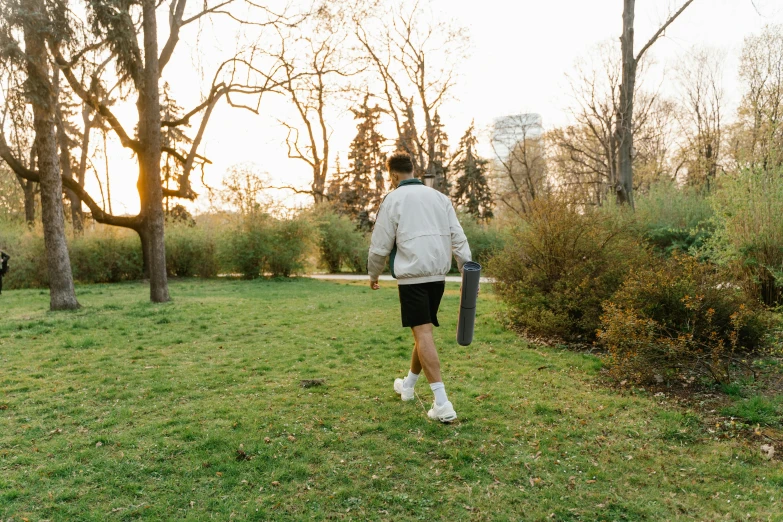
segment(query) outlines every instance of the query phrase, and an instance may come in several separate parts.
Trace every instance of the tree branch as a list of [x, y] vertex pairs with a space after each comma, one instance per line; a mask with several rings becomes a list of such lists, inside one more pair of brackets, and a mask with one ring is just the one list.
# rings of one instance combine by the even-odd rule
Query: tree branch
[[69, 61], [64, 58], [58, 46], [50, 44], [50, 48], [57, 64], [60, 68], [67, 80], [72, 90], [86, 103], [103, 117], [110, 125], [119, 138], [124, 147], [129, 148], [135, 152], [139, 152], [140, 148], [140, 143], [129, 136], [119, 121], [110, 109], [104, 104], [91, 92], [84, 88], [83, 86], [74, 75]]
[[[104, 211], [75, 179], [61, 176], [63, 187], [74, 192], [83, 203], [87, 205], [91, 212], [93, 218], [100, 223], [134, 229], [137, 230], [141, 223], [139, 216], [115, 216]], [[14, 172], [18, 176], [29, 181], [40, 182], [40, 175], [37, 171], [26, 168], [18, 159], [14, 157], [5, 139], [4, 135], [0, 133], [0, 155]]]
[[678, 18], [682, 12], [695, 0], [686, 0], [679, 10], [674, 13], [659, 29], [645, 45], [640, 51], [634, 60], [637, 62], [641, 59], [644, 54], [658, 39], [664, 32], [672, 22]]

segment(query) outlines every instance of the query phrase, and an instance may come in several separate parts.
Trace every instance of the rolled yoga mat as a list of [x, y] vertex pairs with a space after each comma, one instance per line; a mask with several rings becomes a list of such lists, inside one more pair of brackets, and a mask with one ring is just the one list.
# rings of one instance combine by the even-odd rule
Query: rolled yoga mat
[[465, 263], [463, 267], [461, 295], [457, 334], [457, 341], [459, 345], [464, 346], [470, 345], [473, 339], [476, 313], [476, 305], [479, 288], [481, 272], [481, 264], [471, 261]]

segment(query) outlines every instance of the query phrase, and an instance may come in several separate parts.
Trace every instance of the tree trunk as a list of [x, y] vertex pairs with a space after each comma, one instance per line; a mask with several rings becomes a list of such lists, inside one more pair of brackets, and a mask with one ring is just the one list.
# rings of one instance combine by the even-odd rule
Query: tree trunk
[[[65, 128], [61, 107], [58, 100], [55, 107], [57, 138], [60, 150], [60, 166], [63, 177], [73, 179], [73, 173], [71, 163], [71, 157], [67, 134]], [[71, 190], [65, 189], [66, 196], [69, 201], [74, 235], [81, 235], [83, 228], [83, 220], [82, 203], [78, 196]], [[59, 80], [60, 76], [59, 69], [55, 67], [54, 72], [54, 84], [55, 92], [59, 93], [60, 84]]]
[[25, 222], [29, 227], [33, 227], [35, 224], [35, 191], [36, 183], [32, 181], [21, 179], [23, 178], [16, 176], [23, 191], [24, 197], [24, 206]]
[[[54, 310], [75, 309], [79, 307], [75, 292], [65, 236], [62, 197], [63, 191], [55, 133], [55, 106], [57, 102], [54, 88], [51, 82], [44, 37], [32, 20], [28, 20], [24, 26], [25, 51], [27, 55], [28, 87], [33, 110], [36, 147], [40, 177], [43, 229], [50, 290], [50, 308]], [[30, 9], [37, 12], [39, 21], [45, 19], [43, 0], [30, 1]]]
[[149, 264], [150, 248], [149, 235], [146, 230], [143, 226], [136, 230], [137, 234], [138, 233], [141, 244], [142, 254], [142, 271], [144, 279], [149, 280], [150, 278], [150, 262]]
[[635, 0], [624, 0], [623, 23], [623, 33], [621, 37], [622, 69], [622, 82], [620, 88], [620, 98], [618, 110], [617, 127], [619, 162], [619, 178], [616, 189], [618, 203], [634, 206], [633, 197], [633, 109], [637, 64], [634, 55], [634, 18]]
[[313, 198], [316, 205], [318, 205], [328, 200], [325, 193], [326, 179], [325, 170], [323, 167], [322, 161], [318, 161], [313, 167], [313, 175], [314, 179], [312, 185]]
[[158, 83], [159, 73], [156, 15], [154, 0], [143, 0], [144, 68], [138, 102], [140, 147], [139, 160], [140, 167], [139, 186], [143, 231], [140, 235], [143, 243], [147, 239], [147, 256], [150, 285], [150, 298], [152, 302], [165, 302], [169, 300], [166, 266], [164, 232], [164, 218], [160, 170], [161, 152], [162, 145], [160, 127], [159, 87]]

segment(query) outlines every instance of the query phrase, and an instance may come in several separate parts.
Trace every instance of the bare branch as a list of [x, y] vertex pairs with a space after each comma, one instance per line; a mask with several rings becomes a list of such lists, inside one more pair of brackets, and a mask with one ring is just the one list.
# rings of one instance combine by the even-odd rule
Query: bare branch
[[694, 0], [686, 0], [684, 4], [671, 16], [669, 18], [650, 39], [640, 51], [635, 59], [638, 62], [649, 48], [654, 44], [665, 31], [671, 23], [675, 21], [682, 13]]

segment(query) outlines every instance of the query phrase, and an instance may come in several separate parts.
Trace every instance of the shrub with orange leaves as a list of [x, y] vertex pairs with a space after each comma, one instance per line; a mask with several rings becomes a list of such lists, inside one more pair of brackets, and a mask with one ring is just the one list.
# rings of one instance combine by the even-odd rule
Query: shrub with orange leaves
[[628, 379], [638, 383], [667, 380], [677, 376], [698, 374], [707, 376], [719, 383], [729, 383], [732, 377], [732, 367], [738, 356], [763, 347], [770, 325], [761, 306], [725, 277], [715, 266], [700, 262], [691, 256], [679, 255], [633, 271], [613, 297], [604, 303], [598, 339], [608, 350], [612, 374], [619, 379]]

